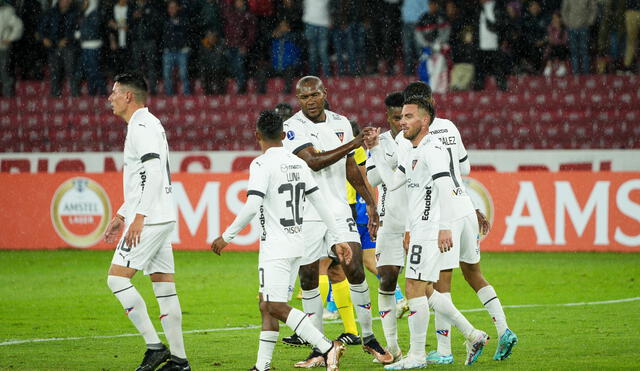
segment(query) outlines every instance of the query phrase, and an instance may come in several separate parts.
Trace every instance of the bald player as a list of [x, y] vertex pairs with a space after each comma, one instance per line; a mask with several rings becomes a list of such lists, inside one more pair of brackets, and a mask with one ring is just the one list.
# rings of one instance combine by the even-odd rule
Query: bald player
[[[370, 294], [363, 266], [363, 255], [356, 223], [351, 214], [344, 189], [346, 178], [366, 202], [369, 217], [368, 229], [374, 237], [377, 232], [379, 219], [374, 198], [365, 185], [362, 174], [353, 158], [353, 151], [363, 144], [362, 134], [354, 138], [350, 122], [343, 116], [325, 109], [327, 92], [321, 80], [314, 76], [306, 76], [299, 80], [296, 87], [296, 96], [301, 109], [285, 122], [283, 129], [286, 134], [284, 146], [307, 163], [323, 194], [323, 198], [335, 215], [340, 241], [348, 242], [354, 254], [350, 263], [341, 263], [350, 285], [351, 295], [361, 327], [363, 348], [383, 364], [393, 362], [393, 357], [380, 346], [373, 333]], [[300, 281], [303, 292], [303, 309], [311, 318], [318, 329], [322, 329], [322, 315], [323, 307], [319, 289], [319, 259], [331, 254], [327, 244], [327, 227], [318, 217], [316, 210], [311, 207], [304, 210], [304, 228], [306, 256], [301, 263], [300, 272]], [[318, 350], [314, 350], [306, 360], [296, 364], [296, 367], [312, 367], [323, 364]]]

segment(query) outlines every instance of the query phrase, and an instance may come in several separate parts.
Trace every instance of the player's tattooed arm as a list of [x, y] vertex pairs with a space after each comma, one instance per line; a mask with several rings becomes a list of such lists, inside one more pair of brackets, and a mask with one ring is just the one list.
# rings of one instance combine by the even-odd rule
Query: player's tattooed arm
[[377, 207], [376, 202], [365, 181], [361, 171], [353, 158], [347, 158], [346, 169], [347, 180], [362, 197], [367, 205], [367, 213], [369, 217], [368, 229], [372, 239], [375, 239], [379, 225], [379, 216], [377, 212]]
[[104, 238], [107, 243], [112, 243], [116, 241], [123, 229], [124, 225], [124, 218], [121, 214], [116, 214], [111, 221], [108, 226], [105, 232]]
[[362, 145], [363, 141], [362, 132], [351, 141], [330, 151], [323, 152], [319, 152], [312, 146], [307, 147], [295, 153], [299, 157], [306, 162], [309, 167], [314, 171], [318, 171], [332, 165], [346, 156], [351, 152]]
[[490, 228], [490, 223], [487, 219], [485, 215], [478, 209], [476, 209], [476, 214], [479, 226], [479, 230], [481, 235], [485, 235], [489, 232]]

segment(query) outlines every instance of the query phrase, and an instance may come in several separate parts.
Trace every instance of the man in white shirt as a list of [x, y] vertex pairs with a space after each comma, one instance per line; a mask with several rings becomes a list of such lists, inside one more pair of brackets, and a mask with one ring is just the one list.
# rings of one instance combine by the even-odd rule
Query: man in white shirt
[[[369, 217], [369, 231], [374, 237], [377, 231], [378, 219], [375, 202], [364, 182], [363, 177], [353, 157], [353, 151], [362, 145], [362, 134], [354, 138], [350, 123], [345, 117], [325, 109], [327, 93], [321, 80], [314, 76], [307, 76], [300, 79], [296, 87], [296, 96], [302, 109], [284, 123], [286, 138], [284, 146], [307, 163], [323, 194], [324, 200], [335, 214], [340, 240], [349, 242], [353, 253], [353, 260], [348, 264], [343, 262], [342, 266], [350, 285], [352, 299], [362, 331], [363, 348], [384, 364], [392, 361], [392, 356], [382, 348], [374, 336], [372, 328], [371, 303], [369, 290], [364, 271], [360, 237], [344, 192], [345, 177], [365, 200]], [[312, 319], [318, 329], [322, 329], [322, 302], [319, 291], [319, 259], [327, 256], [323, 252], [327, 251], [326, 225], [320, 221], [313, 207], [308, 207], [305, 211], [305, 245], [307, 257], [301, 262], [300, 275], [300, 282], [303, 293], [303, 309]], [[314, 351], [306, 360], [298, 363], [295, 367], [308, 367], [321, 361], [319, 352]]]
[[501, 7], [496, 5], [496, 1], [492, 0], [480, 0], [481, 8], [477, 19], [478, 39], [478, 47], [479, 51], [476, 68], [476, 74], [474, 90], [480, 90], [484, 89], [484, 81], [487, 74], [490, 73], [495, 76], [497, 84], [500, 90], [507, 91], [507, 72], [508, 61], [505, 55], [500, 48], [501, 25], [503, 16]]
[[[191, 371], [185, 352], [182, 331], [182, 314], [174, 282], [174, 262], [170, 240], [176, 220], [168, 158], [168, 146], [164, 129], [160, 122], [146, 107], [147, 86], [141, 75], [127, 73], [115, 76], [113, 90], [108, 99], [115, 114], [124, 119], [128, 126], [124, 149], [123, 185], [124, 189], [124, 202], [110, 223], [105, 233], [105, 240], [109, 243], [115, 242], [119, 235], [124, 231], [115, 251], [108, 274], [107, 284], [125, 309], [126, 314], [144, 338], [148, 347], [143, 360], [136, 370], [143, 371], [155, 370], [160, 364], [168, 360], [159, 370], [166, 371]], [[170, 347], [170, 352], [161, 341], [149, 317], [144, 300], [130, 281], [139, 270], [150, 276], [160, 310], [160, 319]]]
[[400, 271], [404, 265], [405, 253], [403, 246], [405, 227], [407, 201], [405, 189], [401, 187], [393, 191], [385, 184], [375, 163], [379, 161], [385, 161], [393, 171], [398, 167], [398, 144], [395, 137], [402, 137], [400, 125], [404, 100], [402, 93], [396, 92], [388, 95], [384, 101], [387, 108], [387, 119], [390, 129], [379, 135], [380, 156], [368, 161], [367, 176], [371, 186], [378, 186], [378, 212], [380, 216], [380, 224], [376, 244], [377, 269], [380, 281], [378, 296], [379, 312], [387, 344], [386, 350], [394, 356], [394, 361], [399, 360], [402, 355], [397, 338], [397, 320], [409, 307], [399, 308], [396, 304], [395, 290]]
[[[434, 109], [430, 100], [414, 97], [405, 101], [402, 112], [403, 136], [414, 146], [399, 156], [397, 171], [393, 172], [386, 161], [376, 161], [376, 165], [379, 169], [391, 191], [406, 183], [407, 204], [411, 206], [406, 222], [406, 229], [410, 234], [410, 240], [406, 263], [406, 293], [409, 300], [410, 314], [409, 318], [410, 340], [410, 349], [407, 356], [397, 362], [384, 367], [389, 370], [421, 368], [426, 366], [425, 346], [429, 315], [429, 307], [445, 316], [460, 329], [467, 340], [467, 356], [465, 364], [471, 364], [476, 361], [488, 339], [487, 334], [474, 328], [469, 322], [455, 307], [451, 301], [434, 289], [433, 283], [438, 281], [442, 253], [450, 250], [453, 244], [451, 226], [452, 212], [461, 201], [456, 195], [458, 190], [452, 181], [449, 169], [449, 163], [445, 150], [429, 134], [429, 127], [434, 117]], [[376, 130], [368, 132], [367, 144], [371, 149], [373, 156], [380, 157]]]
[[[497, 331], [499, 341], [493, 360], [503, 360], [509, 357], [518, 340], [516, 335], [508, 327], [506, 317], [499, 299], [495, 290], [482, 274], [480, 266], [480, 252], [479, 239], [480, 233], [486, 234], [490, 228], [489, 223], [481, 212], [475, 208], [466, 191], [462, 177], [470, 174], [470, 162], [460, 134], [456, 126], [449, 120], [436, 117], [429, 128], [429, 135], [437, 139], [447, 152], [451, 177], [454, 184], [460, 191], [460, 202], [453, 211], [452, 227], [454, 248], [442, 255], [442, 264], [439, 279], [435, 286], [436, 290], [451, 299], [451, 293], [452, 270], [460, 267], [465, 279], [477, 294], [480, 301], [486, 308], [494, 323]], [[435, 314], [435, 327], [438, 344], [437, 350], [431, 351], [427, 357], [427, 362], [431, 364], [449, 364], [454, 362], [451, 350], [451, 323], [439, 313]], [[432, 99], [429, 85], [419, 82], [413, 82], [405, 90], [405, 97], [418, 96], [428, 100]]]
[[282, 142], [284, 135], [281, 118], [275, 112], [263, 111], [257, 123], [256, 137], [263, 153], [251, 162], [246, 204], [231, 225], [210, 246], [218, 255], [236, 235], [249, 223], [258, 212], [262, 230], [259, 255], [260, 308], [262, 315], [262, 325], [257, 362], [251, 370], [262, 371], [270, 369], [273, 350], [279, 334], [279, 320], [286, 323], [293, 331], [321, 352], [328, 370], [337, 370], [340, 357], [345, 347], [340, 341], [330, 341], [312, 323], [305, 313], [288, 305], [291, 298], [300, 262], [305, 252], [303, 233], [303, 211], [305, 207], [305, 198], [311, 202], [320, 217], [327, 227], [330, 246], [335, 246], [333, 251], [341, 261], [350, 262], [351, 250], [348, 244], [339, 242], [334, 215], [325, 203], [314, 178], [305, 162], [284, 148]]

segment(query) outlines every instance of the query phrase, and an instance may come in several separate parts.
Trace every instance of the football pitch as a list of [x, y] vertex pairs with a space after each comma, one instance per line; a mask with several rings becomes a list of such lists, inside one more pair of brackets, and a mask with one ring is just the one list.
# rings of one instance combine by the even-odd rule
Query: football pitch
[[[491, 360], [497, 343], [494, 324], [458, 271], [454, 274], [453, 300], [475, 326], [488, 332], [492, 339], [473, 369], [537, 370], [598, 369], [638, 369], [640, 318], [640, 254], [590, 253], [485, 253], [482, 260], [483, 272], [496, 289], [505, 309], [510, 328], [518, 334], [519, 342], [510, 359], [500, 362]], [[59, 250], [55, 251], [0, 251], [0, 324], [0, 370], [134, 370], [142, 358], [144, 344], [106, 284], [106, 272], [112, 256], [110, 251]], [[187, 353], [194, 370], [248, 370], [255, 362], [260, 320], [257, 304], [257, 253], [224, 252], [221, 258], [208, 251], [196, 252], [177, 251], [175, 255], [177, 271], [176, 280], [183, 313], [183, 327]], [[343, 358], [341, 370], [382, 370], [359, 346], [349, 346]], [[293, 370], [293, 363], [307, 357], [309, 348], [291, 348], [279, 343], [276, 347], [273, 364], [277, 370]], [[149, 280], [141, 275], [133, 280], [145, 299], [153, 321], [159, 331], [158, 311]], [[452, 342], [455, 365], [428, 366], [443, 370], [463, 369], [465, 349], [462, 336], [454, 328]], [[399, 321], [399, 341], [404, 352], [408, 349], [407, 317]], [[342, 332], [341, 322], [324, 323], [327, 335], [333, 338]], [[433, 350], [435, 339], [432, 314], [429, 329], [427, 351]], [[374, 331], [384, 346], [384, 339], [379, 319], [374, 321]], [[378, 285], [374, 276], [368, 275], [371, 291], [376, 294]], [[282, 324], [281, 337], [290, 335], [291, 331]], [[377, 295], [373, 295], [372, 310], [377, 313]], [[300, 300], [294, 299], [292, 304], [301, 309]]]

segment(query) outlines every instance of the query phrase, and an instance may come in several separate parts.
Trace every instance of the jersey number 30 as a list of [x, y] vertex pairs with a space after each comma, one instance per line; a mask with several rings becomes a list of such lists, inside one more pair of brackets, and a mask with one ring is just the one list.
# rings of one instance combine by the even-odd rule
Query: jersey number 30
[[289, 199], [285, 203], [286, 207], [291, 209], [292, 218], [290, 219], [281, 218], [280, 221], [281, 225], [285, 227], [289, 227], [302, 224], [303, 218], [301, 214], [300, 205], [303, 199], [305, 190], [305, 182], [301, 182], [296, 184], [294, 189], [293, 184], [289, 183], [285, 183], [281, 185], [278, 189], [278, 193], [282, 194], [288, 191], [289, 195]]

